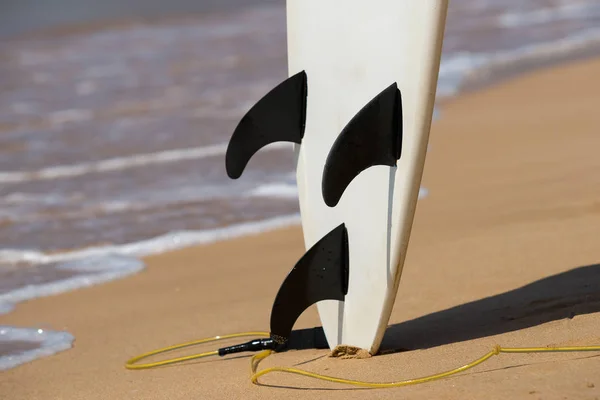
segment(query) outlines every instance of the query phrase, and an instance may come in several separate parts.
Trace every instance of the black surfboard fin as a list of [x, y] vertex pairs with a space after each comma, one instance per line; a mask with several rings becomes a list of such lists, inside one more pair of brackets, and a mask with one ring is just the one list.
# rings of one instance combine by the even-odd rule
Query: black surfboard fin
[[379, 165], [395, 166], [401, 155], [402, 141], [402, 107], [401, 94], [395, 82], [381, 92], [368, 103], [349, 121], [335, 141], [329, 153], [325, 163], [322, 182], [322, 192], [325, 203], [331, 207], [336, 206], [342, 195], [353, 179], [363, 171], [372, 166]]
[[263, 147], [274, 142], [285, 141], [300, 144], [304, 135], [306, 114], [307, 78], [305, 71], [301, 71], [285, 80], [274, 88], [258, 101], [244, 116], [240, 121], [233, 133], [226, 151], [226, 170], [229, 177], [235, 179], [240, 177], [247, 164], [254, 154]]
[[281, 285], [272, 307], [270, 324], [271, 336], [279, 345], [284, 344], [290, 336], [293, 326], [300, 315], [311, 305], [323, 300], [336, 300], [343, 301], [347, 292], [349, 271], [348, 266], [348, 243], [346, 225], [342, 223], [331, 231], [311, 247], [297, 263]]

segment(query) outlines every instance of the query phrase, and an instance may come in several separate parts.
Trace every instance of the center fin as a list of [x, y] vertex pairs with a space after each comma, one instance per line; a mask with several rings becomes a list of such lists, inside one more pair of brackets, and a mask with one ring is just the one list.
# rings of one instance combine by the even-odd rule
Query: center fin
[[311, 305], [323, 300], [335, 300], [344, 301], [348, 286], [348, 243], [346, 225], [342, 223], [331, 231], [311, 247], [297, 263], [283, 282], [277, 294], [272, 308], [270, 326], [272, 338], [281, 344], [286, 342], [298, 317]]

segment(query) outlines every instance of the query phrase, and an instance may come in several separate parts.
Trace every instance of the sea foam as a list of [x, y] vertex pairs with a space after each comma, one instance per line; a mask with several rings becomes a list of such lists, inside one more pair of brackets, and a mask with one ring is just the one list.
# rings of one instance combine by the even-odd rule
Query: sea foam
[[0, 312], [8, 312], [19, 302], [56, 294], [121, 278], [141, 271], [145, 265], [137, 258], [194, 245], [213, 243], [217, 241], [251, 235], [300, 223], [300, 215], [295, 214], [258, 221], [243, 223], [212, 230], [182, 231], [169, 233], [158, 237], [122, 245], [100, 246], [64, 253], [52, 254], [31, 250], [0, 250], [0, 262], [11, 263], [22, 263], [52, 266], [58, 270], [74, 272], [67, 278], [39, 284], [34, 283], [10, 290], [0, 295]]
[[[143, 262], [134, 257], [108, 253], [110, 254], [76, 258], [57, 263], [47, 262], [41, 268], [54, 268], [58, 271], [67, 271], [73, 273], [69, 277], [41, 283], [31, 283], [0, 294], [0, 313], [11, 311], [15, 304], [36, 298], [53, 295], [121, 278], [141, 271], [144, 267]], [[17, 252], [12, 252], [7, 258], [14, 260], [19, 258], [28, 260], [43, 259], [41, 256], [35, 257], [28, 253], [23, 253], [20, 258]], [[27, 276], [27, 267], [21, 267], [23, 276]], [[33, 278], [28, 281], [35, 281]], [[50, 255], [49, 259], [54, 258]]]
[[6, 370], [36, 359], [54, 354], [71, 348], [74, 338], [70, 333], [66, 332], [47, 330], [39, 328], [21, 328], [6, 326], [0, 326], [0, 344], [21, 343], [25, 344], [26, 350], [13, 353], [9, 351], [5, 354], [0, 354], [0, 370]]
[[[162, 164], [224, 155], [227, 149], [228, 143], [221, 143], [217, 144], [190, 148], [169, 150], [143, 154], [134, 154], [129, 156], [106, 159], [94, 162], [86, 162], [77, 164], [65, 165], [59, 165], [32, 171], [4, 172], [0, 172], [0, 183], [16, 183], [28, 181], [47, 180], [79, 176], [91, 173], [96, 173], [109, 172], [157, 164]], [[263, 151], [279, 150], [291, 146], [287, 143], [273, 143], [263, 149]]]

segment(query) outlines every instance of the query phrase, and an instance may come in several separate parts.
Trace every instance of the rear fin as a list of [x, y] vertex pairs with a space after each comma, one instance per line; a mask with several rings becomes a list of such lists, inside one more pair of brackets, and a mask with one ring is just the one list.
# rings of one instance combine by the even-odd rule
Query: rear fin
[[263, 97], [246, 113], [237, 126], [230, 140], [226, 153], [226, 170], [229, 177], [235, 179], [240, 177], [247, 164], [254, 154], [263, 147], [274, 142], [285, 141], [300, 144], [304, 135], [306, 114], [307, 78], [305, 71], [301, 71], [287, 79], [274, 88]]
[[280, 287], [272, 308], [270, 326], [272, 338], [280, 344], [285, 343], [290, 336], [293, 326], [300, 315], [310, 306], [321, 300], [335, 300], [344, 301], [348, 286], [348, 243], [346, 225], [342, 223], [327, 234], [307, 251], [290, 272]]
[[355, 177], [371, 166], [382, 165], [395, 166], [401, 154], [402, 142], [402, 107], [401, 94], [395, 82], [370, 101], [356, 114], [344, 128], [333, 144], [325, 163], [322, 184], [322, 192], [325, 203], [331, 207], [336, 206], [343, 193]]

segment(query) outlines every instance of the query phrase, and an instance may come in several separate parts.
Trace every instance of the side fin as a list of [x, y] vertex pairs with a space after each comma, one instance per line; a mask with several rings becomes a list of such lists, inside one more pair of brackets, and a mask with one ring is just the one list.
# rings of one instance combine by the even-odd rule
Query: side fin
[[342, 195], [353, 179], [363, 171], [372, 166], [379, 165], [395, 166], [401, 154], [402, 140], [402, 107], [401, 94], [395, 82], [381, 92], [362, 108], [350, 121], [344, 128], [333, 144], [325, 163], [322, 182], [322, 192], [325, 203], [331, 207], [336, 206]]
[[300, 315], [311, 305], [323, 300], [336, 300], [343, 301], [347, 292], [348, 282], [348, 249], [347, 230], [343, 223], [331, 231], [311, 247], [297, 263], [283, 282], [276, 297], [272, 308], [270, 326], [272, 338], [280, 344], [285, 343], [290, 336], [293, 326]]
[[260, 149], [269, 144], [280, 141], [286, 141], [300, 144], [304, 134], [306, 113], [307, 77], [305, 72], [301, 71], [287, 79], [274, 88], [258, 101], [242, 118], [234, 131], [227, 148], [226, 155], [226, 168], [228, 176], [233, 179], [239, 178], [252, 156]]

